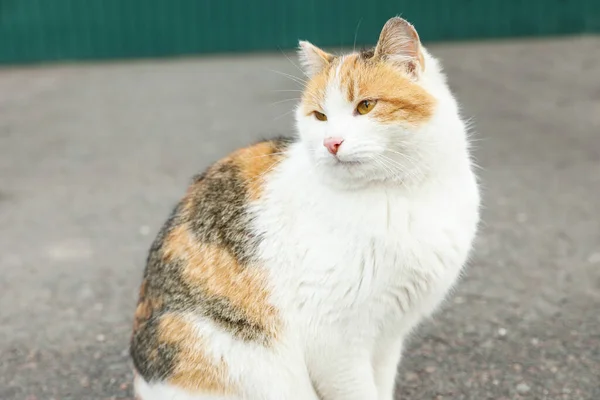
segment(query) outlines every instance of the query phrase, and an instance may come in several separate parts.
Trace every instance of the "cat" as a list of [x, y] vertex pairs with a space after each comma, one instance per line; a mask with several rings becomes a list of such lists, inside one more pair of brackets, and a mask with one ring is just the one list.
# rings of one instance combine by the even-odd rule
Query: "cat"
[[135, 368], [134, 389], [139, 400], [392, 400], [404, 340], [417, 325], [437, 308], [459, 277], [470, 254], [479, 221], [480, 195], [470, 156], [466, 127], [438, 61], [423, 47], [412, 24], [396, 16], [385, 23], [375, 48], [334, 56], [304, 40], [299, 43], [299, 58], [308, 80], [296, 111], [297, 133], [293, 139], [280, 138], [264, 141], [229, 154], [195, 178], [150, 248], [139, 297], [131, 342], [131, 354]]

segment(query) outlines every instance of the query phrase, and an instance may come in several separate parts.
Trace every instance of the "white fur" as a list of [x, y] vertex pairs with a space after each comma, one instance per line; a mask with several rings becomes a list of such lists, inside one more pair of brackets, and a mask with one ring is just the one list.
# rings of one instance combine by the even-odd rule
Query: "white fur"
[[[300, 141], [290, 148], [289, 155], [269, 177], [263, 199], [252, 206], [255, 232], [263, 237], [258, 256], [269, 274], [273, 302], [281, 311], [285, 324], [280, 340], [270, 349], [239, 342], [212, 326], [212, 344], [214, 355], [227, 363], [232, 379], [240, 389], [240, 399], [265, 400], [391, 400], [403, 341], [421, 320], [433, 312], [457, 280], [468, 257], [479, 219], [479, 193], [469, 157], [465, 126], [459, 116], [457, 105], [434, 58], [425, 52], [427, 69], [418, 81], [439, 101], [433, 118], [423, 127], [378, 124], [367, 115], [353, 115], [355, 104], [349, 104], [341, 92], [338, 78], [330, 79], [323, 111], [329, 119], [325, 122], [298, 112], [297, 118]], [[216, 398], [186, 394], [162, 384], [150, 386], [138, 382], [137, 389], [142, 400], [207, 400]], [[341, 161], [362, 163], [341, 164], [322, 145], [323, 138], [339, 135], [345, 139], [338, 154]]]

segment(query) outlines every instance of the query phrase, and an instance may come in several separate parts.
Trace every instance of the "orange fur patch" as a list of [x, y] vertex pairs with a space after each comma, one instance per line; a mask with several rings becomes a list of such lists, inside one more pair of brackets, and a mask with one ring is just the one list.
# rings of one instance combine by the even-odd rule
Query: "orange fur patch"
[[280, 323], [277, 311], [270, 303], [264, 272], [256, 266], [242, 267], [228, 251], [217, 246], [196, 241], [185, 223], [173, 229], [165, 241], [164, 254], [165, 260], [178, 260], [184, 263], [183, 276], [191, 285], [200, 286], [208, 295], [225, 298], [236, 309], [240, 311], [253, 325], [259, 327], [266, 337], [273, 339], [277, 337]]
[[178, 351], [173, 372], [168, 379], [168, 382], [183, 389], [225, 395], [233, 393], [233, 387], [229, 381], [227, 364], [222, 360], [216, 362], [208, 356], [204, 348], [205, 344], [202, 339], [189, 323], [185, 322], [182, 317], [171, 314], [165, 314], [161, 319], [159, 325], [159, 341], [176, 347]]
[[360, 58], [358, 54], [351, 54], [345, 58], [340, 73], [340, 78], [342, 85], [346, 90], [346, 96], [349, 102], [353, 103], [357, 98], [360, 94], [357, 87], [356, 82], [355, 76], [354, 76], [360, 67]]
[[133, 332], [137, 331], [141, 325], [150, 319], [154, 311], [160, 309], [162, 305], [162, 300], [159, 298], [155, 298], [148, 296], [147, 292], [147, 288], [148, 284], [145, 278], [140, 288], [138, 304], [137, 305], [134, 316], [134, 323]]
[[323, 102], [325, 98], [327, 85], [331, 78], [332, 78], [339, 60], [336, 58], [321, 71], [309, 80], [302, 95], [302, 103], [303, 109], [306, 114], [309, 114], [315, 111], [323, 112]]
[[407, 122], [414, 125], [418, 125], [427, 122], [433, 115], [436, 102], [435, 98], [419, 85], [403, 74], [398, 72], [396, 68], [388, 63], [380, 61], [370, 62], [366, 61], [361, 64], [359, 73], [354, 74], [355, 82], [360, 99], [375, 99], [379, 102], [370, 114], [374, 118], [383, 123], [390, 123]]
[[[435, 98], [399, 68], [390, 63], [376, 58], [366, 59], [361, 58], [359, 54], [351, 54], [344, 57], [339, 73], [340, 85], [349, 102], [357, 104], [361, 101], [367, 99], [377, 100], [377, 104], [369, 116], [383, 123], [407, 123], [413, 125], [419, 125], [428, 121], [434, 113], [436, 102]], [[322, 109], [326, 88], [330, 81], [335, 78], [333, 73], [337, 67], [338, 58], [330, 68], [317, 75], [309, 82], [303, 97], [303, 107], [307, 114], [313, 111]]]
[[275, 148], [271, 142], [263, 142], [253, 146], [239, 150], [232, 154], [231, 159], [237, 164], [240, 169], [240, 173], [246, 187], [251, 200], [258, 200], [262, 194], [265, 176], [274, 169], [274, 168], [281, 160], [283, 155], [277, 152], [277, 148]]

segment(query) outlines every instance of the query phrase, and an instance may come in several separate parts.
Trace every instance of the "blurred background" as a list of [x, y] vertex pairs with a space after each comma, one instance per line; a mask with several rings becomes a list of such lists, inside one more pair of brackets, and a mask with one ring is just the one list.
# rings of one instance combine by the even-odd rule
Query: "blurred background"
[[297, 100], [300, 73], [293, 49], [300, 38], [334, 50], [374, 44], [386, 19], [399, 14], [413, 22], [427, 48], [440, 58], [474, 131], [473, 145], [484, 195], [483, 225], [468, 272], [442, 310], [413, 336], [398, 374], [398, 399], [600, 399], [600, 37], [600, 0], [385, 0], [373, 1], [253, 0], [0, 0], [0, 400], [131, 399], [131, 366], [127, 352], [132, 317], [147, 250], [174, 203], [183, 194], [191, 176], [230, 151], [261, 138], [293, 133], [292, 110]]
[[418, 26], [421, 39], [428, 41], [576, 34], [600, 31], [600, 2], [593, 0], [456, 0], [450, 2], [439, 0], [404, 1], [312, 0], [172, 0], [0, 0], [0, 63], [16, 63], [61, 60], [103, 59], [151, 57], [223, 52], [270, 51], [295, 47], [299, 37], [318, 42], [322, 46], [346, 46], [354, 44], [372, 44], [383, 24], [390, 16], [401, 15]]

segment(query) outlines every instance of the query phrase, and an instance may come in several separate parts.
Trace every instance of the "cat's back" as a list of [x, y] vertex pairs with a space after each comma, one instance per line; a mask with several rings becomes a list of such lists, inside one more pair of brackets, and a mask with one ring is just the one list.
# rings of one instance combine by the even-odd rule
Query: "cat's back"
[[282, 138], [262, 142], [235, 152], [217, 162], [195, 178], [154, 241], [149, 253], [139, 296], [131, 342], [131, 353], [137, 373], [147, 381], [168, 381], [183, 387], [226, 390], [222, 361], [201, 343], [209, 341], [198, 332], [198, 321], [205, 321], [207, 325], [241, 340], [267, 344], [277, 336], [279, 327], [278, 310], [271, 305], [267, 279], [262, 269], [253, 262], [258, 239], [250, 227], [252, 216], [248, 205], [261, 196], [265, 178], [283, 159], [291, 140]]

